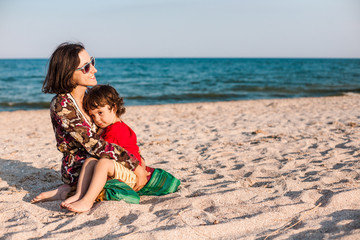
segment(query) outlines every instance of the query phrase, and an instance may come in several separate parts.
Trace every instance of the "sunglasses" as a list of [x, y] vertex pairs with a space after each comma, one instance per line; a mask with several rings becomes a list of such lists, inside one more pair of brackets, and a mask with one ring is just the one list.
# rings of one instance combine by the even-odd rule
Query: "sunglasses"
[[90, 64], [93, 66], [95, 66], [95, 58], [93, 57], [91, 57], [90, 62], [83, 66], [84, 67], [78, 68], [74, 71], [82, 70], [81, 71], [85, 74], [89, 73], [91, 67]]

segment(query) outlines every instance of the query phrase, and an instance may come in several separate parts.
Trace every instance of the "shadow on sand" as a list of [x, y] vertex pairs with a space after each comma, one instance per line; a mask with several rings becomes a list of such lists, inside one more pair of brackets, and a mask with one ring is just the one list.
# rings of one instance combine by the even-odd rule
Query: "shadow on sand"
[[45, 168], [36, 168], [31, 165], [31, 163], [24, 162], [17, 160], [9, 160], [0, 158], [0, 177], [2, 181], [6, 181], [9, 186], [4, 186], [0, 188], [1, 191], [6, 191], [12, 188], [16, 188], [17, 191], [23, 191], [28, 192], [23, 199], [26, 202], [30, 202], [30, 200], [40, 193], [44, 191], [48, 191], [56, 188], [62, 184], [61, 179], [60, 172], [53, 169]]

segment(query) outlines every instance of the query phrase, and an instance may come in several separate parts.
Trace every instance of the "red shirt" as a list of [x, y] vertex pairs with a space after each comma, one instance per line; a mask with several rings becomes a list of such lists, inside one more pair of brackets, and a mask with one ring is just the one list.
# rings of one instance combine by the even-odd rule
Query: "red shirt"
[[107, 142], [116, 144], [122, 147], [135, 156], [139, 161], [140, 165], [142, 164], [141, 157], [140, 158], [139, 148], [137, 144], [137, 137], [134, 131], [128, 126], [123, 122], [117, 122], [113, 124], [105, 128], [105, 129], [101, 135], [102, 138]]

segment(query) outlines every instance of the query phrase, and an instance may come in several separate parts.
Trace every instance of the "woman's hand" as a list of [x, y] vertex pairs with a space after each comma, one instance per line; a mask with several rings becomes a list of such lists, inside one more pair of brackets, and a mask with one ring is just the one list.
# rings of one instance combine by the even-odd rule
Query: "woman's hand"
[[137, 177], [136, 180], [136, 185], [134, 186], [134, 190], [137, 191], [138, 191], [144, 187], [146, 185], [147, 181], [147, 176], [151, 175], [150, 174], [149, 172], [145, 171], [145, 170], [142, 166], [138, 165], [135, 169], [134, 172]]
[[142, 159], [141, 162], [142, 165], [141, 165], [146, 172], [146, 163], [144, 159]]

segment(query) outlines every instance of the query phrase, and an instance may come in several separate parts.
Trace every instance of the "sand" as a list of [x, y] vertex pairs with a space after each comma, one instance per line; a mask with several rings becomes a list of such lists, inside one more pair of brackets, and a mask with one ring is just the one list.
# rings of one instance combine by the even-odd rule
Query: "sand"
[[360, 95], [337, 97], [222, 102], [128, 107], [124, 120], [137, 133], [141, 151], [150, 166], [166, 169], [182, 181], [179, 192], [164, 196], [142, 196], [139, 205], [135, 205], [112, 201], [97, 203], [88, 213], [76, 214], [59, 208], [60, 201], [31, 204], [30, 200], [42, 191], [54, 189], [61, 184], [59, 171], [61, 155], [56, 148], [48, 110], [0, 112], [0, 214], [0, 239], [143, 239], [360, 239], [360, 233]]

